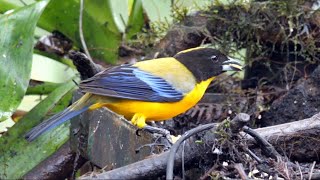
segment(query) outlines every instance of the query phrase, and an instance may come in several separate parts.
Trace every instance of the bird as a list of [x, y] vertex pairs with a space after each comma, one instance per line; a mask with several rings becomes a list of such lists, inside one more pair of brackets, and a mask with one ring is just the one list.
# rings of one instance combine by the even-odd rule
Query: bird
[[80, 82], [79, 88], [84, 94], [80, 99], [61, 112], [44, 121], [29, 131], [25, 136], [26, 140], [32, 141], [47, 131], [84, 112], [97, 109], [102, 107], [106, 107], [116, 113], [122, 115], [134, 125], [141, 129], [149, 129], [158, 130], [146, 123], [150, 121], [161, 121], [166, 120], [185, 112], [196, 104], [203, 96], [210, 83], [219, 75], [226, 71], [240, 71], [242, 68], [240, 61], [229, 57], [218, 50], [206, 47], [197, 47], [181, 51], [172, 57], [167, 57], [141, 61], [134, 64], [126, 64], [110, 68], [102, 71], [90, 78]]

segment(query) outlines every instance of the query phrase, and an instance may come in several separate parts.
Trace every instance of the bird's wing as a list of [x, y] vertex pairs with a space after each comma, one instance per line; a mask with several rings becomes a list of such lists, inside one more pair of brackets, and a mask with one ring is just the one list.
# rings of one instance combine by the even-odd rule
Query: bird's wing
[[154, 75], [135, 66], [129, 65], [124, 65], [105, 70], [100, 73], [89, 79], [82, 81], [79, 86], [81, 91], [94, 94], [125, 99], [145, 101], [158, 102], [177, 102], [183, 98], [183, 92], [179, 91], [175, 87], [159, 76]]

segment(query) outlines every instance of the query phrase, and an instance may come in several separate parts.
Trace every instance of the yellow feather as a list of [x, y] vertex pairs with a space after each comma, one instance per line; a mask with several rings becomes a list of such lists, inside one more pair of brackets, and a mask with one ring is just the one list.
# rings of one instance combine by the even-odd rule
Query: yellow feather
[[124, 115], [127, 119], [131, 119], [135, 114], [141, 114], [145, 117], [146, 121], [150, 121], [154, 120], [156, 121], [165, 120], [169, 119], [186, 111], [192, 107], [201, 99], [205, 92], [205, 91], [210, 83], [214, 78], [211, 78], [198, 84], [197, 84], [193, 90], [187, 94], [185, 96], [181, 101], [177, 102], [157, 103], [159, 102], [147, 102], [131, 100], [120, 100], [116, 102], [113, 102], [109, 104], [103, 104], [107, 107], [113, 111], [119, 114]]
[[148, 72], [156, 76], [160, 77], [164, 79], [174, 87], [175, 89], [184, 93], [187, 93], [194, 89], [196, 82], [195, 78], [191, 72], [182, 64], [174, 58], [170, 57], [166, 58], [161, 58], [153, 60], [150, 60], [139, 62], [133, 65], [144, 71]]
[[206, 48], [204, 47], [194, 47], [196, 48], [192, 48], [181, 51], [176, 54], [179, 54], [189, 52], [199, 49]]

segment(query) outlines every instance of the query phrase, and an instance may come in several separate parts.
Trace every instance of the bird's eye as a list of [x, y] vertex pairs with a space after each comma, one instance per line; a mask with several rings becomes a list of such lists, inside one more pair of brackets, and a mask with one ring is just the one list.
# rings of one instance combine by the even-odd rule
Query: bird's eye
[[214, 55], [210, 57], [211, 61], [216, 62], [218, 61], [218, 57], [215, 55]]

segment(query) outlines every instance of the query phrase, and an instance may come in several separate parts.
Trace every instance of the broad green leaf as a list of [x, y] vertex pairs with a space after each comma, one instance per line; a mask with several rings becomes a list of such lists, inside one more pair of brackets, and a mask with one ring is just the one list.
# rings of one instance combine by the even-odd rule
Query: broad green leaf
[[128, 21], [128, 0], [108, 0], [108, 2], [110, 5], [110, 9], [112, 13], [113, 20], [114, 20], [120, 32], [124, 33], [125, 31], [126, 26]]
[[137, 32], [140, 32], [143, 26], [144, 22], [143, 8], [142, 4], [142, 0], [134, 0], [131, 10], [129, 18], [127, 27], [126, 28], [126, 37], [127, 39], [131, 39]]
[[68, 123], [46, 133], [33, 142], [27, 142], [23, 137], [26, 132], [39, 123], [51, 108], [55, 106], [54, 112], [60, 111], [68, 105], [72, 96], [72, 89], [74, 89], [75, 85], [71, 80], [70, 82], [63, 84], [51, 93], [35, 107], [17, 123], [2, 137], [0, 139], [0, 179], [18, 179], [20, 178], [43, 160], [48, 157], [53, 153], [68, 139], [69, 131]]
[[59, 62], [68, 66], [69, 67], [74, 68], [72, 69], [76, 69], [76, 68], [73, 63], [71, 59], [67, 59], [67, 57], [62, 57], [55, 54], [50, 53], [48, 52], [42, 51], [35, 49], [34, 50], [34, 54], [38, 54], [39, 55], [44, 56], [51, 59]]
[[6, 119], [17, 108], [23, 97], [27, 88], [30, 76], [32, 60], [33, 42], [33, 37], [36, 24], [40, 16], [48, 1], [42, 1], [37, 3], [18, 9], [13, 12], [12, 13], [0, 16], [0, 65], [0, 114], [0, 121]]
[[15, 3], [9, 0], [0, 0], [0, 13], [2, 13], [2, 14], [9, 10], [11, 10], [19, 7], [20, 4]]
[[[103, 60], [110, 63], [115, 63], [116, 59], [117, 59], [118, 49], [121, 39], [121, 33], [115, 28], [114, 21], [112, 16], [108, 15], [110, 8], [107, 3], [98, 4], [104, 1], [98, 0], [86, 0], [84, 4], [83, 19], [83, 28], [84, 38], [87, 45], [90, 53], [93, 58]], [[42, 28], [49, 31], [57, 30], [61, 32], [70, 38], [74, 42], [77, 47], [81, 47], [81, 42], [79, 36], [79, 0], [55, 0], [50, 2], [44, 12], [39, 21], [38, 25]]]
[[[107, 26], [111, 31], [116, 32], [126, 33], [127, 34], [126, 38], [129, 39], [135, 34], [141, 30], [144, 23], [143, 9], [141, 0], [121, 0], [117, 1], [111, 0], [95, 0], [96, 3], [91, 2], [87, 1], [85, 8], [88, 13], [89, 14], [96, 19], [99, 23], [104, 24], [108, 22]], [[102, 13], [95, 13], [97, 12], [104, 12]], [[110, 21], [111, 18], [114, 21]]]
[[[90, 16], [95, 18], [95, 19], [98, 23], [106, 25], [105, 27], [109, 29], [111, 31], [115, 33], [124, 32], [124, 27], [127, 21], [128, 17], [127, 6], [128, 6], [126, 1], [122, 0], [118, 1], [110, 0], [86, 0], [84, 5], [86, 11]], [[125, 20], [123, 21], [121, 20], [121, 16]]]
[[[36, 2], [35, 0], [0, 0], [0, 4], [10, 4], [10, 6], [16, 6], [10, 9], [15, 9], [15, 8], [24, 6], [32, 4]], [[1, 8], [0, 8], [1, 10], [0, 11], [3, 9]]]
[[171, 0], [160, 0], [162, 1], [156, 0], [142, 0], [144, 10], [145, 10], [151, 22], [155, 22], [160, 21], [164, 22], [166, 21], [171, 22], [172, 20], [171, 14], [172, 16], [171, 9]]
[[9, 10], [15, 9], [21, 7], [32, 4], [38, 1], [41, 1], [39, 0], [0, 0], [0, 13], [3, 13]]
[[[19, 111], [29, 112], [32, 109], [39, 103], [46, 98], [46, 95], [25, 95], [17, 109]], [[19, 119], [14, 119], [17, 120]], [[16, 116], [15, 118], [17, 118]]]
[[57, 61], [41, 55], [35, 54], [34, 53], [32, 64], [31, 79], [35, 80], [48, 82], [61, 83], [65, 82], [71, 78], [74, 77], [77, 71], [76, 70], [61, 63]]

